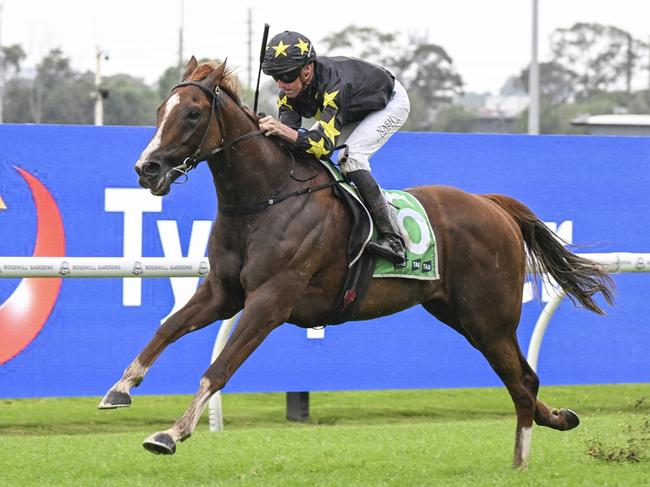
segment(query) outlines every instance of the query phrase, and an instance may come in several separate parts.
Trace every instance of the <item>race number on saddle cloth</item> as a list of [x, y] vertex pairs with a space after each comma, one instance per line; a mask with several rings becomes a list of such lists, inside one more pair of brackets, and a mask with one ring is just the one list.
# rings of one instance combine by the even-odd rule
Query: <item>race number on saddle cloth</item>
[[434, 280], [439, 278], [436, 239], [427, 215], [420, 202], [412, 195], [404, 191], [383, 189], [387, 199], [397, 209], [397, 217], [405, 243], [406, 255], [406, 262], [402, 264], [395, 264], [383, 258], [378, 258], [373, 277], [399, 277], [426, 280]]

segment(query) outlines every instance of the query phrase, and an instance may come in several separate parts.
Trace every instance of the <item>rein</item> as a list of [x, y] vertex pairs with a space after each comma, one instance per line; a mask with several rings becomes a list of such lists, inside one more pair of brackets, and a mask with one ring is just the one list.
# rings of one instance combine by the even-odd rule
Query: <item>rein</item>
[[[174, 171], [179, 172], [187, 178], [182, 183], [187, 181], [188, 177], [187, 173], [194, 168], [201, 162], [207, 160], [236, 145], [266, 132], [261, 129], [249, 132], [223, 145], [220, 145], [201, 156], [202, 147], [206, 140], [210, 130], [214, 113], [221, 130], [222, 124], [218, 115], [219, 97], [221, 91], [218, 85], [213, 91], [201, 82], [189, 80], [180, 83], [173, 87], [171, 91], [184, 86], [195, 86], [208, 95], [211, 100], [211, 110], [208, 124], [201, 140], [193, 154], [185, 159], [183, 163], [170, 169], [167, 177]], [[307, 194], [329, 188], [345, 181], [337, 180], [315, 186], [308, 186], [293, 192], [278, 196], [274, 195], [262, 202], [244, 207], [232, 205], [219, 205], [219, 212], [229, 216], [243, 216], [257, 213], [273, 205], [294, 197]], [[286, 180], [290, 178], [300, 182], [308, 182], [316, 176], [303, 180], [296, 178], [291, 169]], [[290, 154], [292, 159], [295, 163], [294, 156]]]
[[245, 207], [230, 205], [219, 205], [219, 211], [224, 214], [230, 216], [244, 216], [254, 214], [266, 209], [271, 206], [293, 197], [300, 196], [332, 187], [339, 184], [344, 181], [337, 180], [319, 185], [313, 187], [309, 186], [287, 194], [270, 198], [265, 201]]

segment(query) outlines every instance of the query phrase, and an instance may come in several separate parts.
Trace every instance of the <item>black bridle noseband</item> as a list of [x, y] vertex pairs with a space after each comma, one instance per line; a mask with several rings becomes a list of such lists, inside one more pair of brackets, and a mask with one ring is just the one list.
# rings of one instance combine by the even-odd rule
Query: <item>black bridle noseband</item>
[[[208, 96], [211, 101], [211, 109], [207, 125], [201, 140], [193, 154], [185, 159], [183, 163], [170, 169], [169, 174], [174, 171], [179, 172], [187, 178], [187, 174], [190, 170], [195, 169], [198, 164], [215, 156], [221, 152], [234, 146], [244, 141], [264, 133], [261, 129], [249, 132], [223, 145], [223, 126], [219, 118], [219, 110], [218, 112], [220, 89], [217, 85], [213, 91], [205, 84], [197, 81], [187, 80], [176, 85], [171, 89], [171, 93], [178, 88], [185, 86], [194, 86], [200, 89]], [[201, 156], [202, 147], [208, 136], [212, 123], [213, 113], [220, 127], [220, 131], [222, 138], [220, 145]]]

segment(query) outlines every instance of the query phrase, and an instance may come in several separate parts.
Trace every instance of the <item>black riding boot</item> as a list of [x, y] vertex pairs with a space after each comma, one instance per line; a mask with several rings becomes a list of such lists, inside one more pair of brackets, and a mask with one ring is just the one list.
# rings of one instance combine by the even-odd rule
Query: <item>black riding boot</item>
[[394, 263], [399, 264], [405, 263], [406, 257], [403, 238], [401, 237], [395, 211], [388, 201], [370, 172], [366, 170], [357, 170], [347, 174], [348, 178], [355, 184], [368, 207], [379, 234], [378, 241], [372, 241], [367, 245], [370, 249]]

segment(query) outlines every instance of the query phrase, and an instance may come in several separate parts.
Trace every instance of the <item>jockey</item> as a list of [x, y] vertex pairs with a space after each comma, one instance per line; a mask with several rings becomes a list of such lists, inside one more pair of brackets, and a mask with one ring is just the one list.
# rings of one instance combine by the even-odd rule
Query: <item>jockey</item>
[[[343, 150], [338, 161], [342, 170], [358, 189], [370, 211], [379, 234], [378, 241], [369, 243], [369, 248], [397, 264], [405, 264], [404, 244], [395, 212], [372, 175], [369, 160], [405, 122], [411, 108], [406, 91], [390, 72], [379, 66], [354, 58], [317, 56], [312, 44], [308, 38], [296, 32], [284, 31], [270, 39], [262, 64], [262, 70], [275, 80], [279, 89], [279, 121], [270, 115], [260, 118], [259, 125], [268, 135], [276, 135], [293, 144], [293, 150], [298, 153], [308, 153], [319, 159], [328, 159], [337, 144], [346, 143], [349, 150], [346, 155]], [[308, 130], [300, 129], [303, 117], [317, 119], [317, 123]]]

